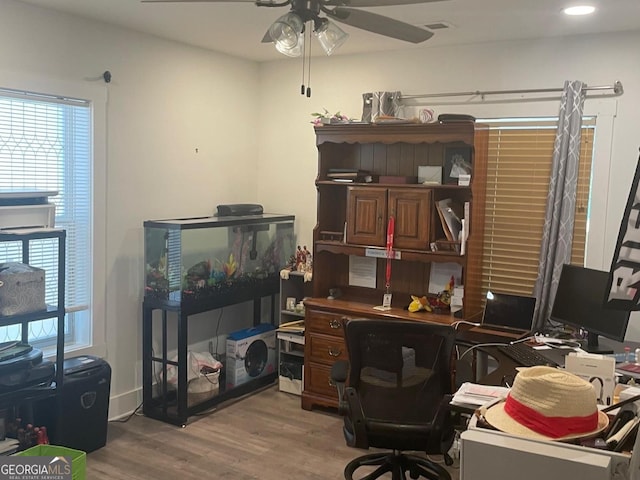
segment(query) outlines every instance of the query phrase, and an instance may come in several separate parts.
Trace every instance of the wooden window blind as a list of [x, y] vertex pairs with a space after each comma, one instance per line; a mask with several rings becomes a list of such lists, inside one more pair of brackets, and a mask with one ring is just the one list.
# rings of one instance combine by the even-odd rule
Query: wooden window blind
[[[487, 200], [485, 226], [483, 265], [483, 294], [490, 290], [526, 295], [532, 295], [538, 271], [541, 238], [543, 229], [557, 119], [534, 119], [526, 120], [513, 119], [498, 121], [481, 121], [490, 125], [487, 185]], [[576, 196], [576, 209], [571, 264], [584, 265], [586, 237], [587, 236], [595, 119], [586, 117], [583, 121], [580, 158]]]

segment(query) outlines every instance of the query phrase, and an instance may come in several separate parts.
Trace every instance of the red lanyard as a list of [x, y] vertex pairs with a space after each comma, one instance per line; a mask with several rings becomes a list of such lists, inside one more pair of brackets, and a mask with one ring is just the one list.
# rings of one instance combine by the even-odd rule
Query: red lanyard
[[393, 216], [389, 216], [387, 231], [386, 256], [387, 259], [386, 264], [386, 276], [385, 278], [386, 282], [385, 287], [388, 294], [390, 290], [391, 270], [391, 261], [394, 257], [393, 252], [393, 247], [395, 224], [395, 219]]

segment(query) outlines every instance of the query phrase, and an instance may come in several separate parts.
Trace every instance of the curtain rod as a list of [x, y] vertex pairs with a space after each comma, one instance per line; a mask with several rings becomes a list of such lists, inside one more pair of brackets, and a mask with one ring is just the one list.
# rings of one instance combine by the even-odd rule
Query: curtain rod
[[[541, 93], [550, 93], [563, 92], [564, 88], [546, 88], [544, 89], [533, 89], [511, 90], [481, 91], [444, 93], [436, 94], [428, 94], [402, 95], [401, 99], [437, 98], [442, 97], [473, 96], [480, 96], [483, 98], [488, 95], [507, 95], [518, 94]], [[597, 95], [600, 96], [619, 96], [624, 93], [623, 86], [620, 81], [616, 81], [613, 85], [593, 86], [585, 86], [582, 90], [586, 92], [589, 91], [594, 91], [611, 90], [614, 92], [610, 94]]]

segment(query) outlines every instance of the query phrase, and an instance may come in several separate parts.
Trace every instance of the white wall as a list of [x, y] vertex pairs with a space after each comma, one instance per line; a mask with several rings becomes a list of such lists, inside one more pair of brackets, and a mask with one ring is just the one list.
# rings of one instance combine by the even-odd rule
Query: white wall
[[[594, 266], [608, 266], [638, 154], [640, 115], [640, 64], [633, 46], [640, 43], [640, 34], [614, 34], [589, 37], [444, 48], [435, 48], [378, 54], [313, 59], [311, 100], [299, 95], [301, 62], [288, 60], [257, 64], [7, 0], [0, 0], [0, 87], [3, 70], [99, 86], [107, 91], [107, 171], [106, 212], [105, 295], [107, 360], [113, 366], [111, 417], [135, 408], [141, 383], [141, 308], [143, 277], [142, 221], [150, 219], [211, 214], [217, 203], [259, 202], [271, 213], [295, 213], [300, 242], [309, 245], [315, 220], [316, 195], [314, 185], [317, 157], [310, 113], [325, 108], [359, 118], [361, 111], [361, 93], [374, 90], [400, 90], [406, 94], [467, 90], [560, 87], [565, 79], [580, 79], [593, 85], [622, 80], [626, 91], [623, 97], [602, 103], [602, 111], [617, 110], [612, 148], [611, 169], [601, 166], [593, 201], [606, 207], [591, 229], [602, 233], [604, 241], [592, 261]], [[437, 112], [466, 111], [497, 117], [514, 109], [503, 105], [492, 105], [483, 109], [436, 107]], [[558, 113], [556, 103], [528, 105], [521, 114], [548, 109], [548, 114]], [[112, 84], [106, 85], [98, 79], [105, 69], [113, 72]], [[640, 339], [640, 327], [632, 325], [631, 332]], [[235, 314], [232, 310], [224, 313], [223, 323]], [[209, 324], [215, 326], [217, 311]], [[600, 110], [601, 103], [587, 108]]]
[[[111, 416], [133, 410], [140, 399], [141, 373], [141, 309], [143, 278], [143, 220], [211, 215], [218, 203], [258, 202], [254, 170], [258, 149], [255, 133], [258, 125], [254, 112], [258, 99], [257, 64], [234, 58], [7, 0], [0, 0], [0, 87], [3, 71], [79, 84], [90, 84], [108, 91], [107, 105], [106, 270], [95, 274], [106, 276], [106, 359], [113, 367]], [[112, 82], [107, 85], [99, 78], [106, 69], [112, 71]], [[225, 320], [233, 313], [225, 312]]]
[[[640, 116], [640, 67], [636, 47], [640, 42], [640, 33], [629, 33], [449, 47], [429, 48], [427, 43], [424, 49], [355, 56], [338, 56], [313, 60], [311, 70], [313, 93], [310, 99], [299, 95], [301, 60], [286, 60], [262, 64], [260, 71], [260, 116], [259, 199], [273, 199], [274, 209], [295, 213], [300, 241], [310, 243], [315, 219], [316, 193], [313, 187], [317, 165], [317, 154], [310, 113], [326, 108], [332, 113], [339, 110], [350, 117], [360, 118], [362, 110], [361, 94], [369, 91], [400, 90], [404, 95], [466, 91], [563, 87], [564, 80], [581, 80], [591, 85], [610, 85], [618, 79], [624, 84], [625, 94], [614, 99], [585, 101], [585, 113], [598, 114], [592, 212], [587, 262], [589, 267], [608, 269], [638, 156]], [[468, 113], [481, 117], [558, 115], [559, 100], [545, 102], [475, 105], [434, 105], [436, 113]], [[640, 319], [631, 319], [627, 338], [640, 339]]]

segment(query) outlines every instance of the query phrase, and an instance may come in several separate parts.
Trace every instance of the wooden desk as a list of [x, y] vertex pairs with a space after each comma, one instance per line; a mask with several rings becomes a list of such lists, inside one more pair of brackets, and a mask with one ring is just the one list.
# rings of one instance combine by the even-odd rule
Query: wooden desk
[[395, 308], [385, 311], [376, 310], [369, 304], [343, 300], [331, 300], [320, 298], [305, 299], [305, 347], [304, 370], [304, 390], [302, 394], [302, 408], [308, 410], [316, 406], [337, 408], [337, 391], [330, 378], [331, 365], [338, 360], [349, 360], [344, 340], [344, 325], [349, 319], [366, 318], [378, 318], [391, 321], [398, 320], [408, 320], [449, 325], [458, 319], [449, 314], [436, 314], [425, 312], [412, 313], [400, 308]]
[[[358, 318], [377, 318], [389, 320], [408, 320], [449, 325], [458, 320], [451, 315], [422, 312], [410, 313], [406, 309], [396, 308], [386, 311], [374, 310], [370, 304], [339, 299], [312, 298], [305, 300], [305, 343], [304, 366], [304, 390], [302, 394], [302, 408], [309, 410], [316, 406], [337, 408], [337, 391], [330, 379], [331, 366], [337, 360], [348, 360], [348, 355], [344, 340], [344, 325], [348, 320]], [[482, 354], [472, 356], [472, 370], [474, 374], [465, 376], [460, 361], [451, 374], [457, 387], [465, 380], [483, 384], [505, 386], [505, 382], [511, 386], [519, 365], [496, 348], [487, 346], [478, 348], [473, 352]], [[461, 348], [474, 346], [484, 341], [474, 336], [473, 331], [460, 324], [456, 342]], [[614, 350], [620, 352], [624, 351], [624, 345], [632, 345], [601, 339], [602, 344], [611, 345]], [[505, 345], [516, 338], [512, 335], [504, 334]], [[495, 361], [497, 367], [489, 371], [489, 357]]]

